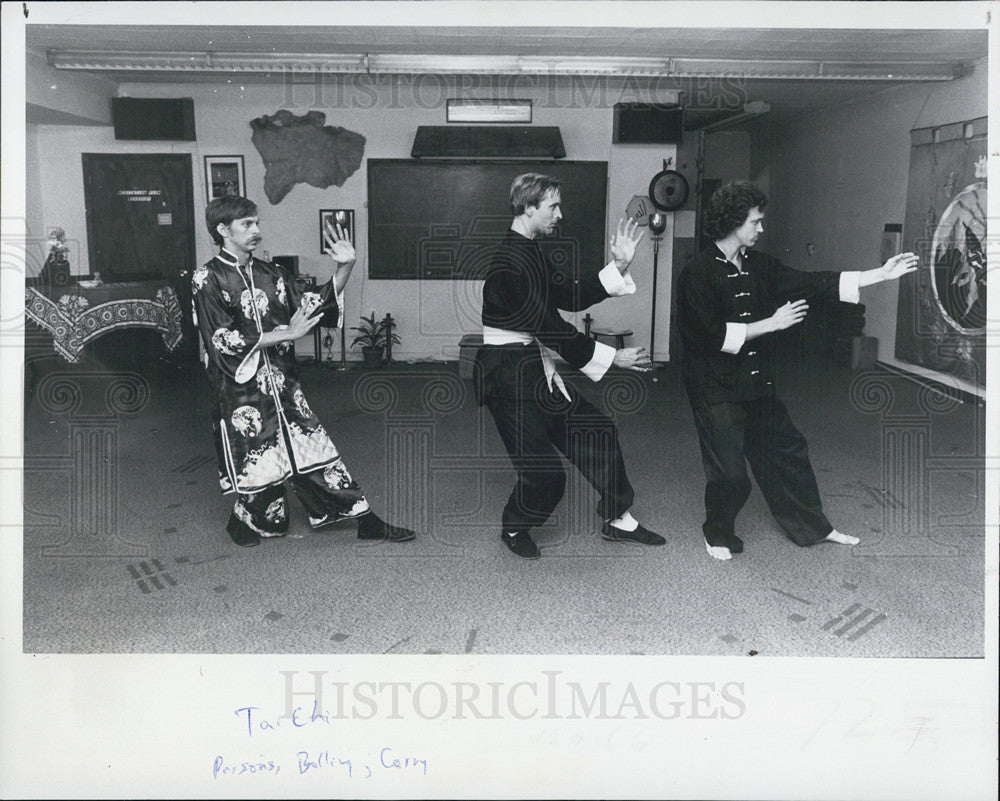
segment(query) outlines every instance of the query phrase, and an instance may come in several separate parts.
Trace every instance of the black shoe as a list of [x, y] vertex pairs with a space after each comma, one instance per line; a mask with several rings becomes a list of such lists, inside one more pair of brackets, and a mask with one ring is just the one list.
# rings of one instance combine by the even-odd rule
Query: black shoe
[[377, 517], [372, 511], [359, 519], [358, 528], [358, 539], [365, 540], [385, 540], [391, 542], [401, 542], [415, 539], [415, 532], [405, 528], [393, 526]]
[[319, 518], [315, 518], [310, 515], [308, 519], [310, 525], [313, 530], [319, 530], [343, 521], [348, 520], [359, 519], [371, 513], [366, 504], [364, 510], [357, 513], [350, 511], [343, 513], [327, 513]]
[[227, 525], [227, 530], [233, 542], [238, 545], [244, 547], [250, 547], [259, 545], [261, 540], [259, 534], [252, 529], [236, 516], [235, 511], [231, 516]]
[[666, 542], [665, 538], [647, 529], [640, 524], [637, 527], [634, 531], [628, 531], [611, 525], [610, 522], [605, 522], [602, 529], [602, 536], [606, 539], [612, 541], [626, 541], [633, 542], [645, 545], [662, 545]]
[[336, 515], [331, 514], [327, 514], [320, 518], [309, 517], [309, 523], [312, 530], [319, 530], [337, 523], [339, 519]]
[[512, 534], [501, 531], [501, 539], [510, 551], [520, 557], [527, 559], [537, 559], [540, 555], [540, 550], [526, 529]]

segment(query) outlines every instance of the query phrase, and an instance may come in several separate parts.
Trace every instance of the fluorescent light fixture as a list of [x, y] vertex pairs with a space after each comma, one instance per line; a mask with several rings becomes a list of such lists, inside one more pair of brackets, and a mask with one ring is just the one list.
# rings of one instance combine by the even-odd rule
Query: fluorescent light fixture
[[869, 80], [894, 81], [948, 81], [964, 75], [964, 67], [959, 63], [896, 61], [861, 63], [841, 61], [615, 57], [598, 58], [587, 56], [543, 56], [395, 54], [234, 53], [170, 51], [102, 51], [54, 50], [47, 53], [50, 65], [59, 69], [97, 71], [136, 71], [226, 73], [267, 73], [276, 72], [404, 74], [505, 74], [637, 76], [660, 77], [735, 77], [747, 79]]
[[451, 123], [519, 123], [526, 124], [532, 122], [532, 100], [449, 99], [446, 103], [446, 122]]

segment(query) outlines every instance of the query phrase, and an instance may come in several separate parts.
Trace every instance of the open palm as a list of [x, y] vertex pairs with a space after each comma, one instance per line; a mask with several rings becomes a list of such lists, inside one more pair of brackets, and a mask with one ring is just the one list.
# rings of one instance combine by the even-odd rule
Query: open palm
[[882, 267], [883, 280], [887, 281], [897, 279], [903, 275], [915, 271], [918, 265], [918, 257], [912, 252], [898, 254], [888, 259]]
[[337, 264], [346, 264], [356, 260], [356, 252], [347, 234], [339, 224], [334, 227], [327, 221], [324, 232], [325, 251]]
[[643, 237], [644, 231], [640, 230], [637, 220], [631, 219], [627, 222], [622, 218], [618, 224], [617, 229], [611, 240], [611, 254], [620, 271], [628, 267], [634, 257], [637, 244]]

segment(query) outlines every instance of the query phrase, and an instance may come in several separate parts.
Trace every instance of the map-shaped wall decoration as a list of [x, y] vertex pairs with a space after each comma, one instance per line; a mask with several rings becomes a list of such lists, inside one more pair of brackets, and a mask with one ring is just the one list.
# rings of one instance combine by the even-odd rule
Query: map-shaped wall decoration
[[298, 182], [305, 183], [321, 189], [333, 185], [340, 186], [360, 168], [366, 141], [363, 135], [338, 126], [325, 125], [325, 113], [312, 110], [298, 117], [283, 108], [273, 115], [264, 115], [251, 121], [252, 141], [262, 158], [265, 168], [264, 191], [271, 204], [278, 204]]

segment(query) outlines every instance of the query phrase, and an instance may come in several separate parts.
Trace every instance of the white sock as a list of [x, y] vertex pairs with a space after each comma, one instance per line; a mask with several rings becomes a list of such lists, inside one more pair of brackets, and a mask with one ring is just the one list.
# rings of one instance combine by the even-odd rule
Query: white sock
[[728, 547], [722, 546], [711, 546], [706, 540], [706, 548], [709, 555], [718, 560], [726, 561], [732, 559], [732, 554]]
[[634, 518], [629, 511], [625, 511], [620, 517], [615, 520], [610, 521], [610, 525], [626, 531], [635, 531], [638, 527], [638, 523]]
[[829, 541], [841, 544], [850, 545], [855, 545], [860, 543], [860, 539], [851, 535], [844, 534], [834, 529], [827, 536], [824, 541]]

